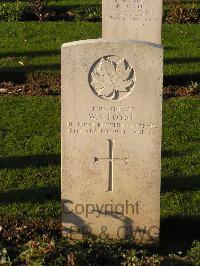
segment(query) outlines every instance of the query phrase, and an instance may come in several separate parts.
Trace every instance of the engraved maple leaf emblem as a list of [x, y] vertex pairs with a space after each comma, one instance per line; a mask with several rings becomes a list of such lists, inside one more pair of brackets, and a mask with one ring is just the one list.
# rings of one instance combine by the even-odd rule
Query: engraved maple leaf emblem
[[133, 68], [129, 66], [128, 62], [124, 59], [120, 59], [114, 56], [104, 57], [100, 61], [96, 66], [91, 74], [91, 79], [90, 84], [93, 89], [98, 96], [104, 99], [113, 100], [118, 100], [130, 93], [135, 83], [135, 72]]

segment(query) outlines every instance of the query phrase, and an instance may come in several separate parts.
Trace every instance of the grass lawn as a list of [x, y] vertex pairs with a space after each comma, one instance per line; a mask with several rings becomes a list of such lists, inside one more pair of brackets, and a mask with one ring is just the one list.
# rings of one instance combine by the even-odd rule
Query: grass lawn
[[[60, 196], [60, 97], [0, 97], [0, 206], [0, 220], [4, 220], [5, 225], [9, 220], [20, 219], [25, 223], [29, 220], [39, 219], [46, 220], [50, 219], [60, 221], [61, 217]], [[200, 221], [200, 178], [199, 174], [200, 170], [199, 152], [200, 148], [200, 134], [199, 130], [200, 124], [200, 98], [175, 98], [164, 102], [163, 119], [163, 140], [162, 163], [162, 184], [161, 207], [161, 243], [165, 248], [174, 246], [176, 250], [187, 249], [194, 239], [199, 239], [200, 231], [199, 225]]]
[[162, 36], [164, 48], [164, 73], [165, 79], [167, 83], [176, 84], [183, 84], [191, 80], [195, 81], [200, 82], [200, 44], [199, 46], [200, 40], [200, 30], [199, 25], [195, 24], [181, 25], [175, 24], [177, 25], [163, 25], [163, 34]]
[[[103, 0], [75, 0], [77, 1], [71, 0], [48, 0], [47, 3], [50, 6], [73, 6], [90, 5], [101, 5], [102, 1]], [[191, 0], [193, 1], [187, 0], [181, 0], [180, 2], [185, 4], [190, 5], [193, 3], [200, 3], [200, 1], [198, 0]], [[10, 2], [15, 2], [18, 0], [2, 0], [3, 3]], [[20, 0], [20, 2], [28, 2], [28, 0]], [[164, 1], [165, 6], [167, 2], [168, 1]]]
[[[49, 231], [49, 221], [58, 224], [61, 220], [60, 187], [60, 97], [6, 97], [0, 96], [0, 238], [1, 236], [1, 227], [7, 227], [8, 235], [16, 219], [20, 221], [23, 225], [40, 220]], [[190, 248], [194, 239], [200, 240], [200, 162], [199, 158], [200, 142], [200, 98], [174, 98], [163, 102], [163, 130], [162, 163], [161, 214], [161, 249], [163, 253], [185, 251]], [[23, 81], [28, 75], [42, 75], [60, 76], [60, 48], [63, 43], [82, 39], [99, 38], [101, 34], [101, 24], [88, 22], [8, 22], [0, 24], [0, 34], [1, 38], [0, 47], [0, 82], [4, 80]], [[192, 24], [186, 25], [164, 25], [163, 26], [164, 64], [164, 85], [186, 85], [189, 81], [200, 82], [200, 32], [199, 25]], [[54, 8], [62, 8], [67, 5], [72, 8], [84, 5], [99, 5], [102, 0], [49, 0], [48, 5]], [[102, 250], [105, 243], [101, 244], [93, 249]], [[162, 265], [189, 265], [181, 264], [179, 260], [176, 264], [167, 263]], [[78, 247], [84, 259], [85, 250]], [[12, 4], [15, 0], [1, 1]], [[1, 263], [1, 240], [0, 242], [0, 265]], [[108, 257], [114, 257], [114, 253]], [[57, 263], [53, 265], [65, 265]]]
[[0, 110], [0, 189], [1, 207], [0, 214], [1, 220], [3, 217], [24, 218], [41, 218], [50, 216], [58, 218], [59, 209], [60, 205], [59, 201], [60, 197], [60, 136], [60, 100], [57, 98], [38, 98], [15, 98], [0, 98], [1, 105]]
[[[79, 6], [82, 5], [88, 5], [97, 4], [101, 4], [102, 0], [75, 0], [77, 1], [71, 0], [47, 0], [47, 4], [50, 5], [55, 5], [59, 6], [64, 5], [74, 5], [74, 4]], [[7, 3], [14, 3], [18, 1], [19, 0], [3, 0], [0, 2]], [[28, 0], [20, 0], [20, 2], [28, 2]], [[195, 0], [198, 1], [200, 0]]]
[[[0, 32], [1, 39], [0, 48], [0, 81], [5, 80], [23, 80], [25, 75], [29, 73], [41, 72], [52, 73], [56, 75], [60, 74], [60, 48], [63, 43], [81, 39], [96, 38], [101, 36], [101, 23], [77, 22], [47, 22], [43, 23], [33, 22], [18, 22], [14, 23], [10, 23], [1, 23]], [[163, 25], [163, 43], [165, 48], [164, 55], [164, 76], [165, 84], [183, 85], [190, 81], [194, 81], [200, 82], [200, 45], [200, 34], [199, 25], [194, 24], [192, 25]]]
[[100, 24], [90, 23], [81, 23], [49, 22], [45, 23], [29, 22], [17, 22], [15, 23], [1, 23], [0, 36], [4, 36], [0, 45], [1, 52], [0, 53], [0, 62], [1, 66], [0, 75], [1, 75], [0, 80], [7, 78], [8, 80], [13, 78], [17, 80], [23, 79], [25, 73], [41, 71], [48, 72], [59, 73], [60, 69], [60, 50], [62, 43], [68, 42], [74, 40], [91, 38], [98, 38], [100, 35]]
[[58, 0], [60, 1], [53, 0], [49, 0], [48, 2], [48, 6], [63, 7], [74, 7], [78, 6], [79, 7], [85, 5], [91, 6], [94, 5], [101, 5], [102, 0], [75, 0], [77, 1], [71, 0]]

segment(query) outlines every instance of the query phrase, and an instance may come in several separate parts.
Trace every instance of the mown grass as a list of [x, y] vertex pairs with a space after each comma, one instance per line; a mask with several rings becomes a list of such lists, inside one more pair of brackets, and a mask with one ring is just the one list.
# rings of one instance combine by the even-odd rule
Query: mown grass
[[200, 219], [200, 163], [199, 159], [200, 137], [200, 133], [199, 129], [200, 125], [200, 100], [195, 98], [191, 99], [181, 98], [183, 99], [172, 99], [164, 103], [163, 118], [162, 167], [161, 211], [162, 231], [162, 235], [165, 240], [165, 244], [184, 248], [187, 241], [189, 242], [200, 235], [200, 229], [199, 225]]
[[71, 0], [61, 0], [57, 1], [53, 0], [49, 0], [51, 1], [48, 1], [48, 6], [62, 7], [62, 6], [64, 7], [69, 6], [67, 7], [83, 6], [87, 6], [91, 5], [89, 6], [96, 5], [101, 5], [102, 0], [75, 0], [77, 1]]
[[0, 80], [11, 79], [19, 80], [24, 78], [24, 74], [28, 73], [42, 71], [48, 73], [50, 72], [55, 73], [59, 73], [60, 69], [60, 50], [62, 43], [81, 39], [96, 38], [100, 36], [100, 24], [90, 23], [81, 23], [49, 22], [45, 23], [29, 22], [17, 22], [15, 23], [1, 23], [0, 36], [4, 36], [0, 45], [1, 49], [0, 63], [1, 65], [0, 76], [1, 74]]
[[[76, 6], [85, 5], [91, 5], [95, 4], [101, 5], [102, 0], [75, 0], [77, 1], [71, 0], [48, 0], [47, 3], [48, 5], [61, 6], [68, 6], [73, 5], [71, 6], [78, 5]], [[189, 4], [191, 5], [193, 3], [200, 3], [200, 1], [198, 0], [181, 0], [180, 2], [185, 4]], [[16, 2], [16, 0], [2, 0], [2, 2], [11, 2]], [[165, 5], [168, 4], [169, 1], [167, 0], [163, 2]], [[20, 2], [28, 2], [28, 0], [20, 0]], [[174, 2], [178, 2], [176, 1], [175, 1]], [[170, 1], [172, 2], [174, 1]]]
[[167, 83], [176, 84], [182, 84], [186, 83], [191, 80], [195, 81], [200, 82], [200, 48], [199, 44], [200, 40], [200, 32], [199, 25], [194, 25], [190, 24], [186, 25], [181, 25], [175, 24], [177, 25], [163, 25], [163, 43], [165, 51], [164, 52], [164, 71], [165, 79]]
[[50, 97], [48, 98], [15, 98], [0, 98], [1, 105], [0, 110], [0, 177], [1, 183], [0, 187], [1, 207], [0, 215], [1, 219], [6, 217], [21, 218], [41, 218], [49, 216], [57, 217], [60, 205], [59, 201], [60, 197], [59, 193], [60, 177], [60, 106], [59, 99]]
[[[4, 220], [4, 224], [7, 220], [22, 219], [26, 224], [28, 220], [40, 219], [44, 220], [51, 219], [59, 221], [61, 219], [60, 192], [60, 99], [52, 97], [0, 97], [0, 213], [0, 220]], [[200, 221], [200, 163], [199, 159], [200, 141], [200, 134], [199, 130], [200, 124], [200, 102], [199, 98], [177, 98], [164, 102], [163, 119], [162, 175], [161, 214], [161, 244], [170, 248], [174, 245], [176, 250], [188, 247], [194, 239], [199, 239], [200, 231], [199, 225]]]
[[[101, 37], [101, 23], [77, 22], [48, 22], [44, 23], [30, 22], [17, 22], [15, 23], [1, 23], [0, 32], [1, 39], [0, 46], [0, 63], [1, 67], [0, 72], [0, 80], [12, 80], [19, 81], [24, 79], [27, 74], [38, 72], [60, 74], [60, 48], [63, 43], [83, 39], [89, 39]], [[165, 48], [164, 57], [164, 78], [165, 84], [187, 84], [190, 80], [200, 82], [200, 74], [199, 70], [200, 66], [200, 48], [199, 44], [200, 38], [199, 25], [163, 25], [163, 43]]]
[[[77, 1], [71, 0], [47, 0], [47, 4], [50, 5], [55, 5], [59, 6], [64, 5], [74, 5], [74, 4], [79, 6], [82, 5], [100, 4], [101, 4], [101, 0], [75, 0]], [[17, 0], [2, 0], [3, 3], [12, 3], [17, 2]], [[20, 2], [29, 2], [29, 0], [20, 0]], [[196, 0], [198, 1], [200, 0]]]

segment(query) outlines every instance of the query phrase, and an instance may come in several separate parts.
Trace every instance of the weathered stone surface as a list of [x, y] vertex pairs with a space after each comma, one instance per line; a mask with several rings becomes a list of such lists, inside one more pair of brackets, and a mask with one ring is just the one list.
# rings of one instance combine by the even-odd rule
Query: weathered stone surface
[[62, 46], [62, 182], [63, 234], [73, 239], [79, 239], [85, 235], [89, 235], [112, 238], [131, 238], [141, 241], [157, 241], [159, 233], [160, 209], [160, 176], [161, 136], [162, 121], [161, 117], [162, 95], [162, 46], [143, 42], [120, 40], [104, 40], [100, 39], [69, 43]]
[[103, 38], [124, 38], [152, 42], [157, 43], [161, 43], [161, 36], [162, 14], [162, 0], [103, 0], [102, 7], [103, 5], [102, 14], [102, 30]]

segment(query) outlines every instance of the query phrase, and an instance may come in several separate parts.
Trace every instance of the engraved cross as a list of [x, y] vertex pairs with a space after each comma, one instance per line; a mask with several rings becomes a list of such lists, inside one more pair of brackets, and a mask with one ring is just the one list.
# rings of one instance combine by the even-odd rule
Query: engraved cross
[[127, 157], [123, 158], [118, 158], [113, 156], [113, 152], [114, 140], [108, 139], [109, 145], [109, 157], [107, 158], [102, 158], [96, 157], [94, 158], [94, 162], [96, 163], [100, 160], [108, 160], [109, 164], [109, 176], [108, 187], [108, 191], [113, 191], [113, 171], [114, 161], [116, 160], [120, 160], [124, 161], [125, 164], [128, 164], [127, 160], [129, 159]]

